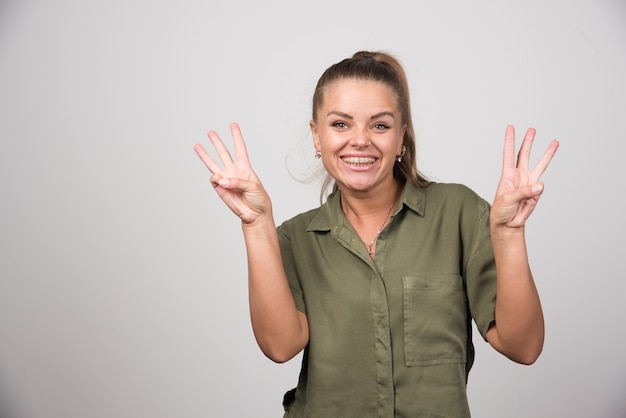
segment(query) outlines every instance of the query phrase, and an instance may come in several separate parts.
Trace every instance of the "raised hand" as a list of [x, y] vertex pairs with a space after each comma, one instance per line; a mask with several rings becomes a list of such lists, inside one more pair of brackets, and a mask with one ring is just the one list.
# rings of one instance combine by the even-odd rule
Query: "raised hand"
[[195, 144], [194, 150], [212, 174], [210, 180], [219, 196], [231, 210], [247, 224], [253, 223], [260, 216], [271, 211], [271, 202], [259, 179], [250, 165], [246, 148], [240, 128], [236, 123], [231, 123], [230, 129], [234, 144], [236, 160], [233, 160], [231, 155], [216, 132], [210, 131], [208, 136], [215, 150], [221, 161], [223, 168], [212, 159], [201, 144]]
[[514, 127], [509, 125], [506, 129], [503, 157], [503, 164], [502, 175], [496, 193], [491, 212], [491, 218], [492, 228], [503, 226], [511, 228], [522, 228], [534, 209], [543, 191], [543, 184], [538, 181], [548, 166], [559, 146], [558, 141], [553, 140], [542, 157], [533, 169], [529, 170], [529, 161], [536, 130], [530, 127], [527, 131], [517, 157], [515, 159], [515, 132]]

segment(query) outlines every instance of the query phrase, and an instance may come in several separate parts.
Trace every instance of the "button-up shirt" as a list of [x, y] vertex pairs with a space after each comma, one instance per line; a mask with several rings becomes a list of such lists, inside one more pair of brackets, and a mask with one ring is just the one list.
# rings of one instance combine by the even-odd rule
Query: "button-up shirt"
[[341, 209], [339, 190], [331, 195], [322, 206], [292, 218], [278, 228], [283, 262], [297, 309], [307, 315], [311, 337], [303, 355], [302, 367], [294, 399], [287, 400], [285, 417], [338, 418], [469, 417], [466, 389], [467, 375], [474, 359], [472, 340], [472, 318], [484, 339], [488, 326], [494, 321], [496, 286], [495, 266], [489, 226], [489, 204], [464, 185], [433, 183], [423, 190], [407, 183], [389, 222], [377, 238], [375, 260], [370, 257], [363, 243]]

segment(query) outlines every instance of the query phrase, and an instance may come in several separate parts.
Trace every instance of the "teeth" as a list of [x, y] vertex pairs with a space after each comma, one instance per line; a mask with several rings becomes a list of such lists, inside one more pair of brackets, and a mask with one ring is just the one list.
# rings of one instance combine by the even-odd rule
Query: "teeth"
[[341, 159], [346, 163], [353, 164], [371, 164], [375, 162], [375, 158], [369, 157], [345, 157]]

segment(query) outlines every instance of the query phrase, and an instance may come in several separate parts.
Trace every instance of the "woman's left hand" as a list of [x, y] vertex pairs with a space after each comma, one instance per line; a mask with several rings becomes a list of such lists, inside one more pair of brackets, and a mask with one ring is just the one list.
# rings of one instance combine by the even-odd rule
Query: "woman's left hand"
[[549, 165], [559, 146], [559, 141], [553, 140], [544, 154], [531, 172], [529, 168], [530, 155], [535, 135], [535, 128], [528, 129], [516, 159], [515, 154], [515, 131], [513, 126], [509, 125], [506, 129], [503, 157], [503, 164], [502, 175], [498, 185], [495, 198], [492, 206], [490, 219], [492, 229], [500, 227], [517, 228], [523, 228], [526, 221], [533, 211], [543, 191], [543, 184], [539, 182], [540, 177]]

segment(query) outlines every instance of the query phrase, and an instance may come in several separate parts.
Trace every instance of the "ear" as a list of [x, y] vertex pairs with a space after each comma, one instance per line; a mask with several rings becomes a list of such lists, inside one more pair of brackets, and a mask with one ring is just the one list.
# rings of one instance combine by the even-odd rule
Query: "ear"
[[402, 147], [404, 144], [404, 137], [406, 133], [407, 129], [407, 126], [408, 125], [404, 124], [401, 130], [400, 141], [397, 154], [398, 156], [401, 152]]
[[310, 128], [314, 143], [315, 150], [319, 152], [321, 152], [321, 147], [320, 145], [319, 138], [316, 125], [314, 120], [310, 120]]

